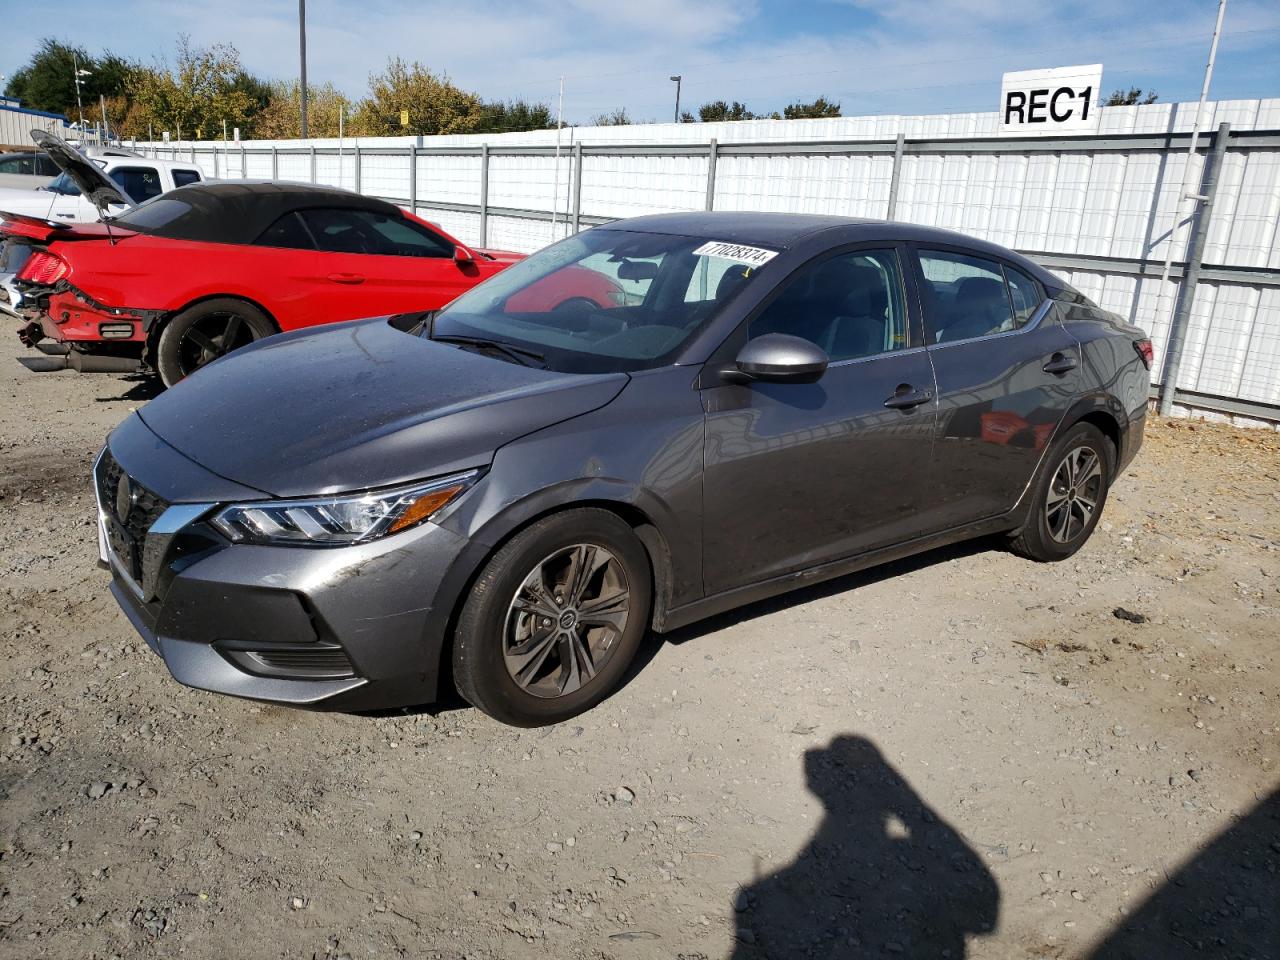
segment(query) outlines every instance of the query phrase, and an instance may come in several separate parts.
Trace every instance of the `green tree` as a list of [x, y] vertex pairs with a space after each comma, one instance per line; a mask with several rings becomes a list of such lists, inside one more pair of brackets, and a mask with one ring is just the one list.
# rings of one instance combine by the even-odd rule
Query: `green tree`
[[[482, 103], [478, 95], [458, 88], [446, 76], [435, 74], [418, 62], [407, 64], [399, 57], [389, 58], [385, 72], [370, 76], [370, 96], [358, 107], [355, 128], [363, 135], [435, 135], [473, 132], [480, 123]], [[402, 111], [408, 111], [408, 125], [401, 124]]]
[[701, 121], [708, 122], [737, 121], [759, 119], [757, 115], [752, 112], [742, 103], [734, 101], [731, 105], [722, 100], [702, 104], [698, 109], [698, 116]]
[[1145, 91], [1140, 88], [1130, 87], [1127, 91], [1123, 89], [1117, 89], [1110, 95], [1105, 104], [1107, 106], [1138, 105], [1153, 104], [1158, 98], [1158, 94], [1154, 91]]
[[508, 101], [496, 101], [483, 104], [480, 111], [480, 117], [474, 130], [477, 133], [494, 133], [535, 130], [555, 128], [557, 124], [549, 106], [541, 103], [530, 103], [522, 99]]
[[[295, 139], [301, 136], [299, 82], [277, 82], [269, 86], [266, 106], [253, 117], [251, 131], [253, 137], [264, 139]], [[329, 82], [318, 84], [308, 84], [308, 135], [316, 137], [339, 137], [339, 113], [343, 109], [349, 124], [353, 111], [353, 104]], [[348, 125], [347, 132], [353, 132]]]
[[186, 35], [179, 37], [177, 62], [172, 70], [162, 63], [154, 68], [142, 68], [134, 70], [128, 83], [128, 92], [140, 111], [135, 122], [152, 124], [157, 135], [166, 130], [183, 138], [214, 138], [220, 135], [223, 121], [230, 127], [247, 128], [258, 107], [258, 102], [246, 88], [244, 81], [245, 73], [237, 50], [232, 45], [218, 44], [208, 48], [194, 47]]
[[630, 117], [624, 107], [613, 110], [608, 113], [599, 114], [593, 117], [590, 121], [590, 125], [595, 126], [619, 126], [632, 125], [634, 121]]
[[89, 72], [81, 78], [80, 91], [86, 117], [95, 116], [100, 95], [111, 98], [123, 95], [128, 77], [133, 67], [128, 61], [109, 52], [96, 59], [83, 48], [46, 38], [42, 40], [27, 64], [16, 71], [6, 84], [5, 95], [21, 100], [26, 106], [36, 109], [62, 113], [74, 118], [76, 111], [76, 68]]
[[795, 102], [784, 108], [783, 115], [784, 119], [800, 119], [833, 118], [842, 116], [839, 102], [830, 102], [823, 96], [819, 96], [816, 100], [810, 103]]

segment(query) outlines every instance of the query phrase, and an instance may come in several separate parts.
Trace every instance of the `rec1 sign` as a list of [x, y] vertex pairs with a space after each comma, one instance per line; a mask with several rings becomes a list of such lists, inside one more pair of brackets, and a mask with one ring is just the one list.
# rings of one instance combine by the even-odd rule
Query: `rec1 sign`
[[1102, 77], [1102, 64], [1004, 73], [1002, 81], [1000, 120], [1001, 135], [1042, 136], [1097, 133], [1099, 126], [1100, 111], [1097, 105]]

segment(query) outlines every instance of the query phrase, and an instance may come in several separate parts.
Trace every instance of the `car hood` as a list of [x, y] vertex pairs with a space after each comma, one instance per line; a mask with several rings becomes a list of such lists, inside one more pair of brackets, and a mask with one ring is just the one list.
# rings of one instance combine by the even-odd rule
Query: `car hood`
[[100, 167], [58, 136], [48, 131], [36, 129], [31, 131], [31, 137], [62, 171], [66, 173], [79, 188], [83, 196], [101, 212], [109, 205], [135, 206], [134, 201]]
[[148, 404], [137, 415], [167, 444], [216, 475], [279, 497], [309, 496], [397, 484], [488, 464], [497, 448], [526, 434], [609, 404], [629, 380], [626, 374], [565, 374], [526, 367], [400, 332], [384, 318], [334, 325], [268, 338], [205, 367]]

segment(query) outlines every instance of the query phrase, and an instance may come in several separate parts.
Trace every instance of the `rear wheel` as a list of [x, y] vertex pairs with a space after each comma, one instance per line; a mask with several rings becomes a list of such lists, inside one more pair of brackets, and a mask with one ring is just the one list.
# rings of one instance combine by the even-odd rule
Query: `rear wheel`
[[156, 351], [156, 368], [166, 387], [171, 387], [201, 367], [232, 351], [276, 332], [274, 325], [264, 312], [248, 302], [230, 298], [219, 298], [202, 302], [184, 310], [171, 319], [161, 332]]
[[637, 650], [648, 626], [652, 591], [647, 553], [628, 525], [615, 515], [600, 509], [579, 509], [553, 515], [522, 531], [492, 557], [481, 572], [459, 618], [453, 645], [454, 678], [460, 693], [469, 703], [500, 721], [519, 726], [536, 726], [563, 721], [596, 705], [616, 688]]
[[1043, 470], [1032, 492], [1033, 502], [1023, 530], [1010, 542], [1011, 549], [1020, 555], [1039, 561], [1058, 561], [1072, 556], [1088, 539], [1098, 523], [1107, 498], [1110, 480], [1114, 473], [1116, 452], [1111, 442], [1093, 424], [1079, 423], [1066, 432], [1053, 446], [1046, 457]]

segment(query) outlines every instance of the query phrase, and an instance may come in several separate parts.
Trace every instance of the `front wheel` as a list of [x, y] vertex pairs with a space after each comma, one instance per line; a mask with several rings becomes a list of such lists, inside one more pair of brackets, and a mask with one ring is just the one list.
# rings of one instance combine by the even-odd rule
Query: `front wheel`
[[633, 659], [648, 626], [652, 597], [651, 574], [646, 551], [625, 521], [602, 509], [577, 509], [547, 517], [518, 534], [489, 560], [475, 583], [458, 621], [453, 646], [454, 677], [458, 690], [469, 703], [498, 720], [516, 726], [537, 726], [563, 721], [596, 705], [615, 689]]
[[1011, 542], [1011, 549], [1022, 556], [1044, 562], [1063, 560], [1077, 552], [1089, 538], [1100, 519], [1115, 468], [1116, 451], [1110, 441], [1093, 424], [1079, 423], [1066, 432], [1053, 446], [1046, 457], [1043, 470], [1030, 494], [1034, 498], [1023, 529]]
[[180, 312], [170, 320], [161, 332], [156, 351], [156, 368], [165, 386], [171, 387], [201, 367], [236, 349], [277, 332], [265, 313], [250, 303], [232, 298], [217, 298], [199, 303]]

